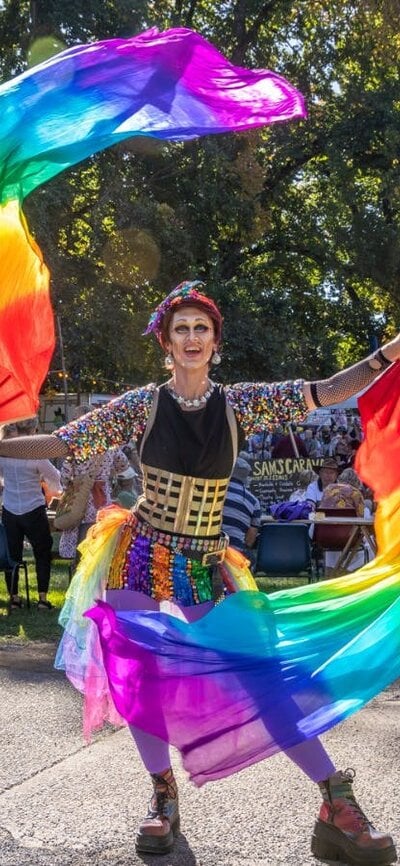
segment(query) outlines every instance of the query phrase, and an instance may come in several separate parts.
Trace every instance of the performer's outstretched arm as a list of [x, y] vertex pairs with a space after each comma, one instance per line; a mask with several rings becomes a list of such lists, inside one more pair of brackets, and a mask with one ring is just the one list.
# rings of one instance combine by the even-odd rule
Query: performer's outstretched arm
[[125, 393], [107, 404], [84, 415], [49, 434], [13, 438], [0, 441], [0, 456], [27, 459], [53, 458], [71, 456], [78, 462], [82, 462], [115, 446], [119, 446], [143, 433], [152, 404], [156, 386], [152, 384]]
[[400, 334], [391, 341], [360, 362], [339, 372], [325, 380], [304, 383], [303, 388], [306, 404], [311, 410], [317, 407], [333, 405], [347, 399], [363, 390], [374, 381], [383, 370], [400, 358]]
[[0, 443], [0, 456], [22, 459], [49, 459], [67, 456], [69, 452], [66, 443], [52, 434], [40, 434], [38, 435], [18, 437], [2, 440]]

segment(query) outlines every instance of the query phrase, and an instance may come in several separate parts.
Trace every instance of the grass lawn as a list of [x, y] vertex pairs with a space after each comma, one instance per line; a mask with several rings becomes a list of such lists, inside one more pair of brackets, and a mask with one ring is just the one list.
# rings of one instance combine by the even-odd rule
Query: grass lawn
[[[36, 605], [38, 598], [33, 559], [27, 551], [25, 557], [28, 567], [31, 604], [30, 609], [15, 610], [8, 614], [8, 596], [5, 585], [4, 576], [0, 581], [0, 645], [15, 643], [19, 644], [31, 641], [56, 641], [60, 638], [62, 630], [58, 624], [58, 619], [68, 585], [68, 571], [65, 563], [55, 559], [52, 564], [52, 573], [48, 598], [55, 607], [50, 611], [38, 611]], [[307, 582], [307, 578], [269, 578], [265, 576], [256, 577], [258, 586], [261, 591], [270, 593], [280, 589], [298, 586]], [[20, 574], [20, 591], [23, 598], [25, 588], [24, 575]]]
[[[54, 605], [54, 609], [50, 611], [38, 611], [36, 606], [38, 598], [36, 580], [33, 559], [26, 551], [23, 556], [28, 565], [30, 595], [31, 605], [30, 609], [25, 607], [21, 610], [13, 610], [9, 615], [8, 610], [8, 596], [5, 585], [4, 572], [0, 580], [0, 644], [21, 643], [32, 641], [57, 641], [61, 635], [61, 629], [58, 623], [58, 617], [63, 604], [68, 584], [68, 571], [66, 565], [57, 559], [53, 561], [51, 579], [48, 599]], [[22, 571], [20, 572], [19, 585], [20, 593], [25, 602], [25, 579]]]

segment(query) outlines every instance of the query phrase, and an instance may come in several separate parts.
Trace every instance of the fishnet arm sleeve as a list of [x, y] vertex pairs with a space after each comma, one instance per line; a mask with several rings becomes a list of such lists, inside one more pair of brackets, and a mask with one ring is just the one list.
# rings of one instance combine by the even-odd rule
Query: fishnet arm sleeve
[[380, 351], [350, 367], [337, 373], [328, 379], [308, 383], [313, 403], [317, 407], [333, 405], [339, 403], [360, 392], [373, 382], [391, 362]]
[[68, 455], [68, 447], [63, 441], [51, 434], [17, 437], [0, 441], [0, 456], [21, 459], [48, 459], [60, 457], [64, 457]]

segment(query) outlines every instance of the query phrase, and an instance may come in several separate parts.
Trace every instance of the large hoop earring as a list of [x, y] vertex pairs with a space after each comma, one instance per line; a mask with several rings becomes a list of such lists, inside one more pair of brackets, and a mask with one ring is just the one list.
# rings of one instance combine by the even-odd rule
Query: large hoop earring
[[174, 361], [173, 356], [169, 353], [165, 356], [164, 361], [164, 365], [167, 370], [172, 370], [174, 367]]
[[214, 351], [212, 356], [211, 359], [211, 364], [215, 366], [219, 365], [221, 362], [221, 355], [216, 351]]

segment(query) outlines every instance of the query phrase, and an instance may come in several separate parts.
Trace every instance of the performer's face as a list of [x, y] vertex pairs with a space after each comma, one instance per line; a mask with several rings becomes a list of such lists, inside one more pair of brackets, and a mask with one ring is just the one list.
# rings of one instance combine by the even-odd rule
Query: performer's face
[[199, 307], [182, 305], [172, 316], [169, 332], [169, 341], [167, 345], [167, 350], [173, 357], [175, 366], [195, 370], [208, 367], [210, 359], [216, 347], [216, 342], [213, 322], [210, 316]]

